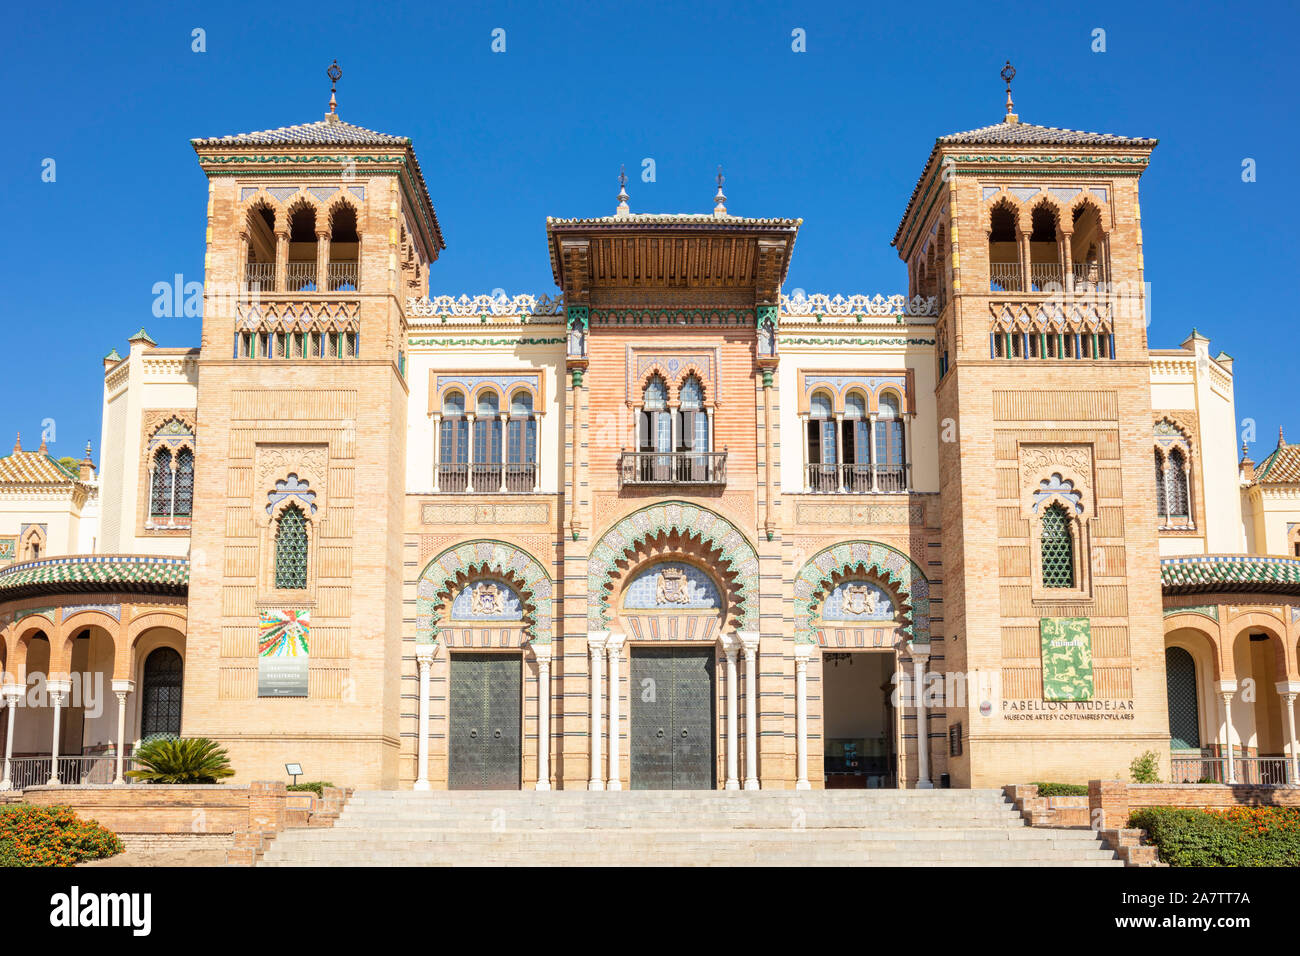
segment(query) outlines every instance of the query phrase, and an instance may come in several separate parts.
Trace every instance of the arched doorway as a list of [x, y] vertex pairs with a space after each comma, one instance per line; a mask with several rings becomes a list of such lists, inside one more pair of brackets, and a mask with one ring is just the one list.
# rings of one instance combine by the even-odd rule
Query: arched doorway
[[180, 737], [183, 689], [183, 662], [181, 656], [174, 648], [160, 647], [149, 653], [144, 663], [143, 672], [141, 710], [141, 740], [145, 741], [159, 737]]

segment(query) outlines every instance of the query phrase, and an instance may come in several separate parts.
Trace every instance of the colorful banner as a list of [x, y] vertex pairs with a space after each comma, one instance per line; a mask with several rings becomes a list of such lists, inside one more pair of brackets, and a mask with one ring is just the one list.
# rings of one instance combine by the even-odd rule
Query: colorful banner
[[1090, 620], [1086, 618], [1042, 618], [1040, 622], [1043, 701], [1084, 701], [1092, 699], [1094, 692]]
[[258, 648], [258, 697], [308, 697], [308, 679], [310, 610], [263, 609], [260, 616]]

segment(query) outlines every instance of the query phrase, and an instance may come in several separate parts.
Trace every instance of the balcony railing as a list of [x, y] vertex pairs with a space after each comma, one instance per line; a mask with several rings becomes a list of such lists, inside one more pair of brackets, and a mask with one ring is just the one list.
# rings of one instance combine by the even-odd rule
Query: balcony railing
[[678, 484], [719, 485], [725, 484], [726, 474], [725, 470], [727, 454], [726, 450], [720, 452], [622, 452], [619, 461], [620, 485]]
[[275, 287], [275, 263], [269, 262], [248, 262], [245, 268], [245, 283], [249, 288], [256, 287], [262, 291], [273, 291]]
[[910, 464], [885, 465], [855, 464], [808, 464], [807, 486], [809, 491], [816, 493], [905, 493], [909, 487], [908, 479]]
[[359, 291], [359, 268], [357, 262], [329, 262], [328, 267], [328, 291]]
[[286, 268], [286, 289], [291, 292], [310, 291], [317, 291], [317, 264], [313, 262], [288, 262]]
[[473, 463], [443, 463], [438, 466], [438, 492], [443, 493], [531, 493], [537, 488], [537, 463]]
[[[1234, 756], [1235, 783], [1244, 784], [1279, 786], [1288, 784], [1288, 759], [1284, 757], [1264, 757]], [[1203, 782], [1224, 783], [1228, 782], [1225, 757], [1185, 755], [1173, 755], [1171, 759], [1172, 783], [1194, 783]]]
[[1030, 279], [1031, 291], [1044, 291], [1049, 288], [1064, 289], [1064, 269], [1059, 263], [1030, 263]]
[[[116, 756], [112, 754], [88, 756], [61, 756], [57, 758], [57, 783], [65, 785], [86, 784], [110, 784], [114, 782], [116, 771]], [[17, 790], [35, 786], [44, 786], [50, 783], [52, 761], [50, 756], [13, 757], [10, 762], [10, 778], [12, 789]], [[123, 759], [123, 774], [134, 768], [133, 758], [128, 756]], [[123, 777], [128, 783], [133, 778]]]
[[1013, 292], [1022, 291], [1022, 279], [1020, 265], [1016, 263], [1006, 263], [992, 262], [990, 266], [990, 291]]

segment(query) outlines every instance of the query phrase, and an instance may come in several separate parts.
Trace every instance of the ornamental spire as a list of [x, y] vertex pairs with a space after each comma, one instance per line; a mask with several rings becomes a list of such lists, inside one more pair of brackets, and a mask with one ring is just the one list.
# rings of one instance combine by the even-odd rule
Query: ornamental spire
[[1283, 431], [1283, 427], [1279, 425], [1278, 448], [1287, 447], [1287, 442], [1284, 437]]
[[716, 178], [717, 186], [717, 191], [714, 198], [714, 206], [713, 215], [719, 217], [728, 215], [725, 203], [727, 198], [723, 191], [723, 185], [725, 178], [722, 172], [722, 166], [718, 165]]
[[1015, 68], [1011, 65], [1008, 59], [999, 74], [1006, 84], [1006, 114], [1004, 122], [1011, 124], [1018, 124], [1018, 116], [1014, 111], [1014, 107], [1011, 89], [1011, 83], [1016, 74]]
[[336, 95], [336, 85], [342, 74], [341, 70], [337, 63], [337, 59], [334, 59], [331, 65], [327, 70], [327, 76], [331, 81], [331, 93], [329, 103], [329, 110], [325, 117], [327, 121], [338, 122]]
[[630, 197], [626, 192], [626, 185], [627, 179], [625, 171], [625, 166], [621, 164], [619, 173], [620, 190], [617, 197], [618, 203], [616, 210], [616, 215], [621, 216], [625, 216], [630, 214], [630, 208], [628, 202]]
[[16, 439], [15, 444], [13, 450], [13, 454], [17, 454], [21, 453], [22, 449], [21, 444], [21, 435], [20, 430], [16, 435]]

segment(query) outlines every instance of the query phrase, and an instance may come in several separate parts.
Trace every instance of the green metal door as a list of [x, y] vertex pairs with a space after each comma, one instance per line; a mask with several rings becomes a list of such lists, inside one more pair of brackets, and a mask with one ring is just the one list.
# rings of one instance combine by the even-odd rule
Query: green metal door
[[715, 785], [714, 654], [712, 648], [632, 648], [631, 652], [630, 685], [631, 711], [630, 731], [631, 789], [713, 789]]
[[521, 737], [522, 659], [514, 655], [478, 653], [453, 653], [451, 657], [450, 694], [449, 789], [520, 789]]

